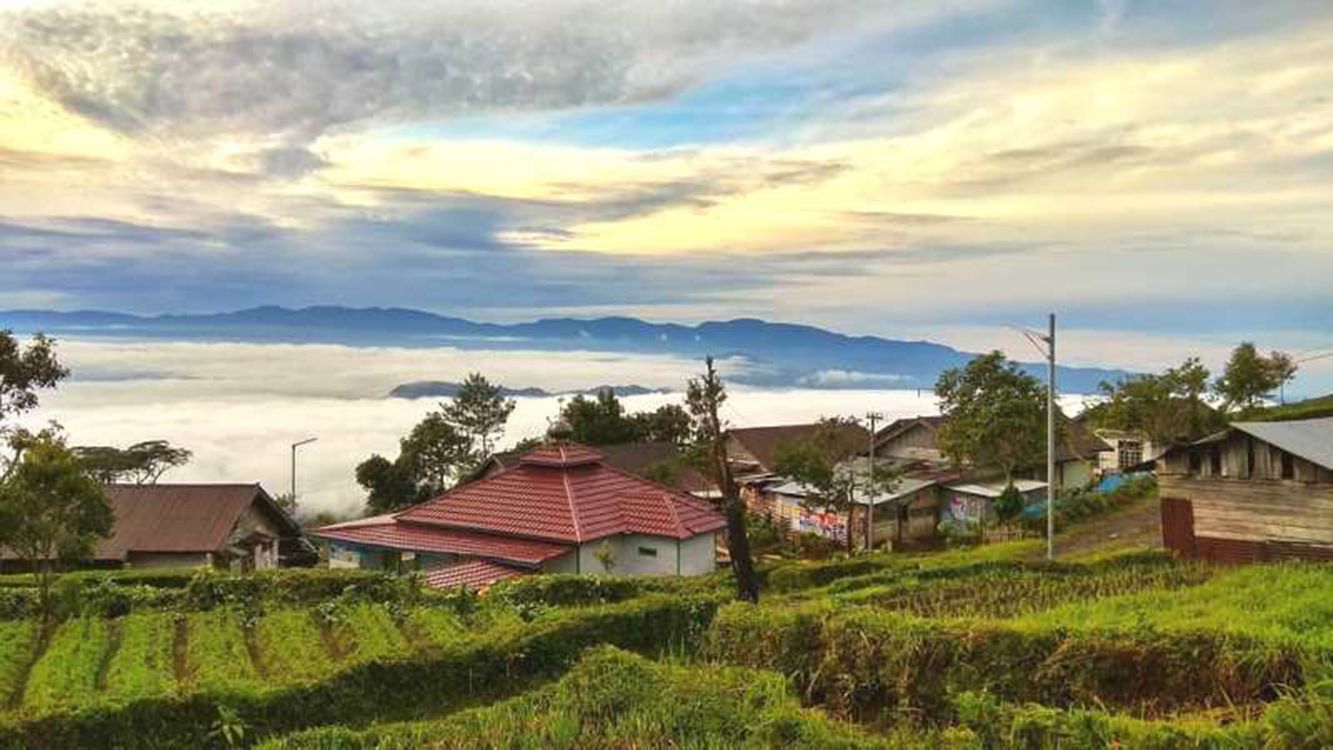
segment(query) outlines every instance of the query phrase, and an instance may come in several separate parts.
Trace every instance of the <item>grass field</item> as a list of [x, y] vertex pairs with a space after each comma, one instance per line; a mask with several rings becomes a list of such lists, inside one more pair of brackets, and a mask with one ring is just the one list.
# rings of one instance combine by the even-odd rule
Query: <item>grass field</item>
[[[1333, 566], [1292, 563], [1226, 569], [1174, 561], [1160, 553], [1125, 551], [1054, 564], [1028, 562], [1041, 542], [1022, 541], [934, 554], [865, 556], [819, 563], [788, 564], [771, 571], [761, 606], [730, 603], [726, 578], [680, 582], [566, 578], [528, 581], [476, 604], [393, 599], [231, 596], [226, 581], [218, 584], [220, 606], [205, 610], [137, 609], [118, 617], [76, 616], [59, 623], [44, 640], [32, 620], [0, 622], [0, 746], [89, 746], [114, 730], [110, 745], [164, 747], [214, 742], [218, 722], [235, 721], [250, 742], [269, 739], [272, 747], [838, 747], [1323, 747], [1333, 742], [1333, 695], [1326, 695], [1333, 664]], [[595, 647], [607, 643], [626, 644], [652, 659]], [[377, 726], [378, 719], [433, 716], [432, 720]], [[483, 698], [492, 705], [458, 710]]]

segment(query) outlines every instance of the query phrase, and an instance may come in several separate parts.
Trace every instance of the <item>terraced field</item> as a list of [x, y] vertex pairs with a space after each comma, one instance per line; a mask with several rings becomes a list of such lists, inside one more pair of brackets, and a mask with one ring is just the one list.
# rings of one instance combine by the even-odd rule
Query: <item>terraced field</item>
[[216, 745], [223, 725], [274, 748], [429, 747], [1118, 747], [1304, 748], [1333, 746], [1333, 700], [1324, 689], [1333, 675], [1333, 567], [1294, 563], [1228, 569], [1176, 562], [1158, 553], [1113, 554], [1083, 563], [1028, 563], [1032, 544], [1022, 542], [932, 555], [885, 555], [771, 569], [761, 606], [733, 602], [726, 576], [688, 580], [538, 577], [501, 586], [485, 599], [425, 598], [390, 579], [341, 591], [334, 580], [302, 583], [299, 595], [278, 585], [250, 595], [247, 580], [211, 580], [171, 597], [144, 596], [112, 617], [89, 610], [43, 628], [28, 620], [0, 621], [0, 747], [168, 747]]

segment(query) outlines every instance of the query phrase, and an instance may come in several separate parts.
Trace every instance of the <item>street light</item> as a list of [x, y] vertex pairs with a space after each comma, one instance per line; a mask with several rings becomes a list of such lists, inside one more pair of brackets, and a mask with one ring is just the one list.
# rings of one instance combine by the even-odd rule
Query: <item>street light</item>
[[1023, 328], [1017, 328], [1042, 354], [1048, 362], [1047, 414], [1047, 559], [1051, 561], [1054, 557], [1053, 537], [1054, 533], [1055, 457], [1055, 404], [1056, 356], [1055, 351], [1056, 341], [1055, 316], [1053, 312], [1049, 317], [1048, 332], [1044, 335], [1038, 332]]
[[302, 446], [318, 441], [318, 437], [311, 437], [291, 444], [291, 501], [294, 514], [296, 503], [297, 491], [296, 478], [296, 459], [297, 449]]

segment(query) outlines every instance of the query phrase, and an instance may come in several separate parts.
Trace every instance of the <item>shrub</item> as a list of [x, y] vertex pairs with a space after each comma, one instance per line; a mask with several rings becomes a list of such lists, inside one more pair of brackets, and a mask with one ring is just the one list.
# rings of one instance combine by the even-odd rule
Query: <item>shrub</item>
[[[564, 671], [586, 647], [605, 643], [652, 654], [674, 645], [687, 648], [698, 639], [717, 608], [717, 598], [650, 596], [613, 605], [547, 613], [525, 626], [503, 627], [488, 638], [419, 649], [404, 657], [359, 663], [335, 672], [318, 682], [273, 687], [242, 679], [195, 685], [200, 690], [119, 704], [87, 703], [38, 717], [7, 717], [0, 720], [0, 747], [54, 748], [103, 746], [134, 747], [175, 747], [210, 744], [209, 728], [218, 716], [217, 705], [228, 705], [250, 729], [246, 739], [322, 724], [344, 722], [349, 717], [375, 717], [380, 720], [413, 718], [511, 694]], [[195, 620], [225, 614], [225, 610], [191, 615], [190, 648], [192, 658], [202, 635], [222, 628], [197, 629]], [[245, 649], [215, 650], [217, 658], [241, 661]], [[239, 633], [239, 620], [233, 615], [231, 632]]]
[[948, 696], [961, 690], [987, 690], [1008, 701], [1036, 702], [1055, 707], [1104, 704], [1144, 711], [1158, 711], [1260, 701], [1273, 698], [1278, 686], [1300, 686], [1305, 680], [1303, 649], [1210, 632], [1106, 631], [1072, 632], [1059, 628], [1037, 628], [976, 621], [939, 621], [861, 609], [833, 613], [826, 606], [780, 611], [733, 604], [721, 610], [706, 637], [706, 653], [717, 661], [776, 669], [795, 678], [808, 694], [851, 716], [910, 707], [938, 720], [949, 716]]

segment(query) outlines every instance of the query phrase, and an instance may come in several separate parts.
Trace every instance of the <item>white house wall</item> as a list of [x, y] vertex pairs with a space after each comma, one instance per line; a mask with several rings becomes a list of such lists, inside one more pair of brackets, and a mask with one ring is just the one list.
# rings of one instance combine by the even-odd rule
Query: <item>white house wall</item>
[[[604, 574], [659, 576], [664, 575], [700, 575], [714, 572], [716, 565], [715, 541], [712, 534], [703, 534], [678, 542], [672, 538], [650, 535], [631, 534], [613, 536], [580, 545], [578, 550], [549, 561], [543, 565], [543, 572], [560, 573]], [[606, 548], [610, 551], [614, 559], [612, 570], [608, 572], [599, 557], [599, 550]], [[656, 554], [643, 554], [642, 550], [653, 550]]]

